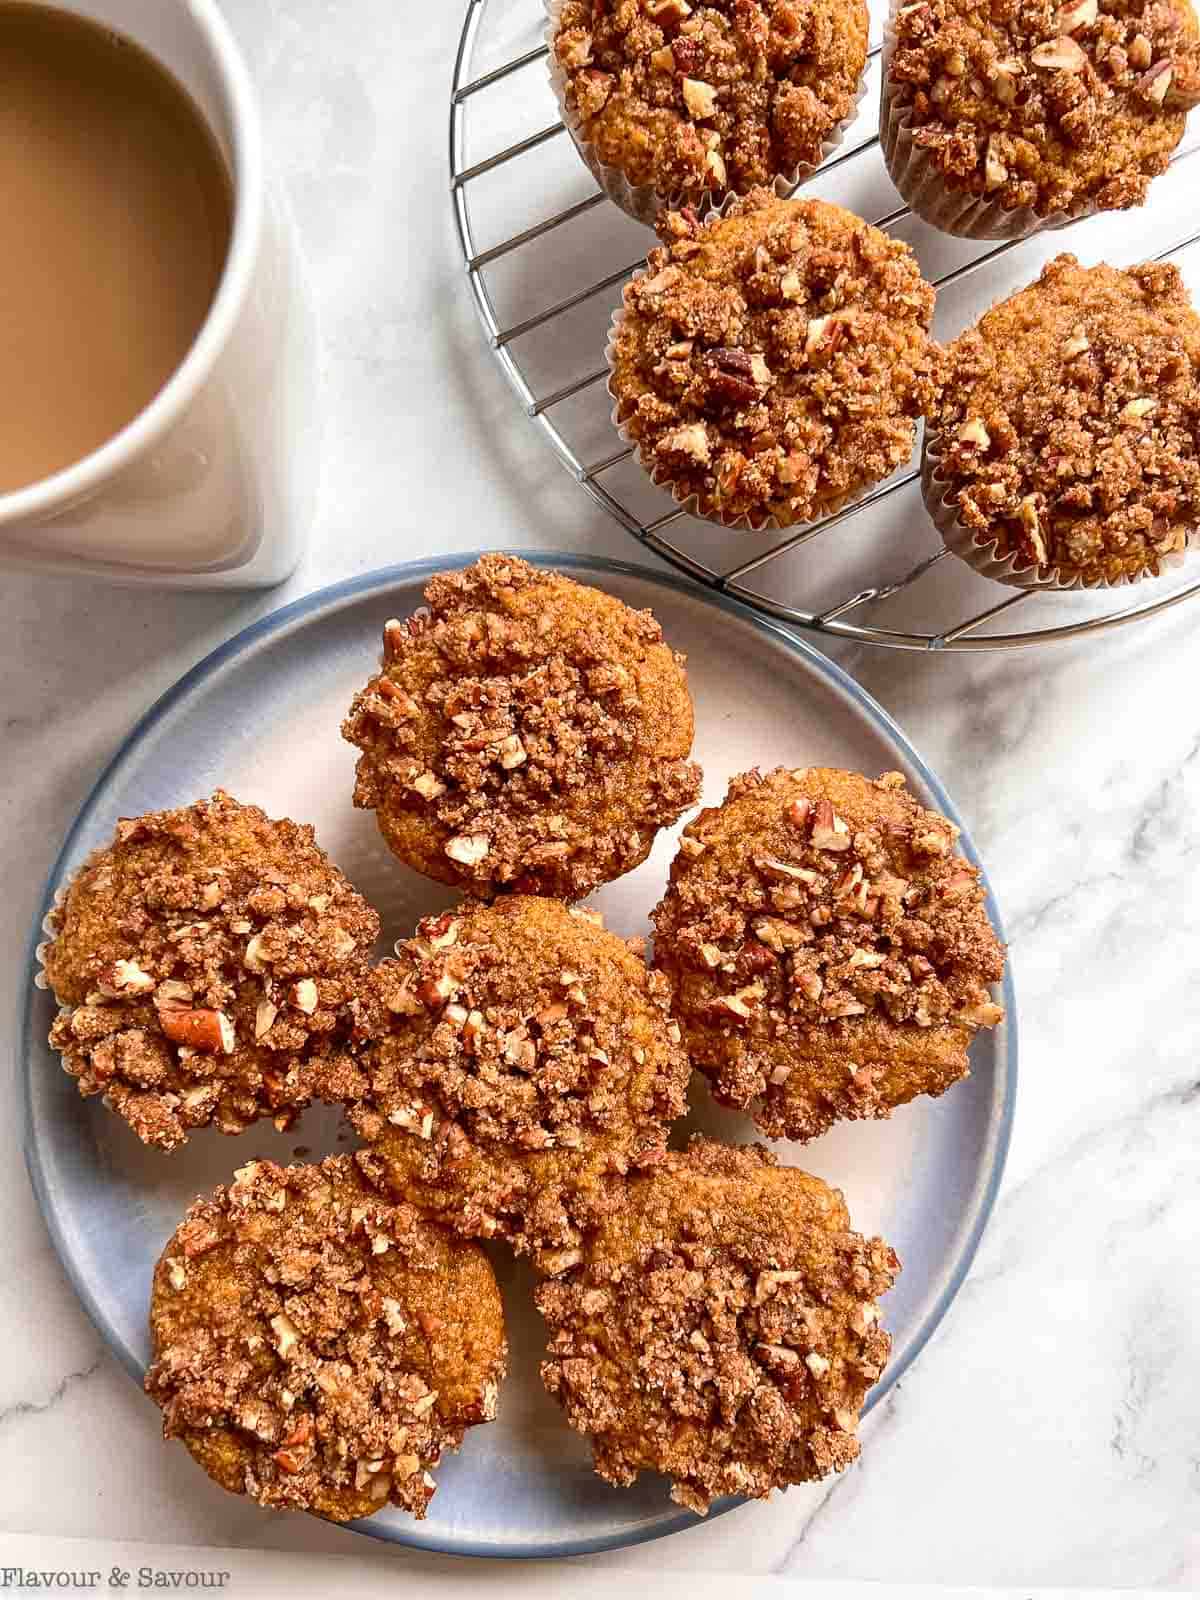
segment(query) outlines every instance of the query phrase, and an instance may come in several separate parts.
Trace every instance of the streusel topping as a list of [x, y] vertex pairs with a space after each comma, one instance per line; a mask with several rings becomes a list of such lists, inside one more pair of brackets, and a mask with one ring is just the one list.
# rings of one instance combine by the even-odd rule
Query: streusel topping
[[842, 1471], [860, 1453], [856, 1431], [865, 1395], [884, 1367], [891, 1342], [879, 1324], [877, 1297], [891, 1287], [900, 1263], [885, 1242], [853, 1233], [841, 1194], [798, 1169], [780, 1167], [763, 1147], [735, 1148], [697, 1140], [685, 1155], [672, 1154], [650, 1175], [630, 1182], [625, 1204], [584, 1246], [584, 1259], [562, 1279], [541, 1285], [536, 1299], [552, 1335], [541, 1376], [575, 1428], [591, 1436], [596, 1472], [616, 1485], [631, 1484], [642, 1469], [673, 1477], [672, 1497], [701, 1515], [718, 1495], [767, 1497], [772, 1489]]
[[182, 1438], [201, 1465], [225, 1487], [271, 1507], [308, 1510], [343, 1522], [394, 1503], [422, 1519], [436, 1486], [429, 1470], [461, 1443], [468, 1425], [493, 1419], [507, 1360], [501, 1300], [493, 1274], [481, 1250], [422, 1221], [414, 1209], [385, 1202], [362, 1183], [349, 1156], [306, 1167], [256, 1161], [239, 1170], [233, 1183], [194, 1203], [164, 1251], [155, 1273], [150, 1316], [156, 1354], [144, 1385], [163, 1410], [164, 1436]]
[[383, 836], [399, 856], [428, 875], [487, 896], [505, 888], [576, 899], [645, 860], [658, 828], [669, 825], [699, 796], [700, 770], [688, 760], [694, 723], [681, 656], [664, 645], [661, 628], [648, 611], [635, 611], [613, 597], [505, 555], [489, 555], [467, 570], [436, 576], [425, 590], [430, 609], [385, 627], [383, 668], [354, 699], [342, 735], [360, 748], [354, 804], [375, 811]]
[[995, 1025], [1004, 1015], [985, 987], [1003, 976], [1003, 950], [989, 924], [978, 870], [955, 851], [956, 829], [947, 819], [918, 805], [895, 772], [875, 781], [829, 769], [777, 770], [765, 776], [756, 770], [733, 780], [723, 806], [705, 812], [685, 830], [667, 894], [655, 913], [655, 959], [677, 982], [676, 1014], [695, 1064], [710, 1076], [718, 1100], [751, 1111], [760, 1127], [773, 1136], [812, 1138], [840, 1117], [882, 1116], [917, 1093], [938, 1093], [967, 1070], [966, 1047], [975, 1028]]
[[853, 110], [867, 54], [868, 12], [863, 0], [711, 0], [693, 7], [687, 0], [565, 0], [552, 48], [567, 78], [566, 102], [601, 161], [622, 171], [633, 186], [651, 185], [661, 196], [682, 199], [731, 190], [739, 194], [820, 162], [823, 144]]
[[671, 483], [678, 498], [696, 495], [702, 513], [759, 524], [771, 516], [782, 525], [809, 520], [838, 498], [876, 483], [911, 455], [915, 420], [932, 403], [935, 347], [927, 337], [935, 299], [909, 248], [839, 207], [815, 200], [783, 200], [758, 189], [706, 226], [687, 210], [659, 219], [663, 245], [650, 253], [647, 271], [629, 284], [615, 342], [610, 383], [620, 421], [637, 442], [641, 460], [658, 481]]
[[1186, 111], [1200, 101], [1200, 28], [1189, 0], [1014, 0], [982, 9], [965, 0], [907, 0], [894, 14], [898, 45], [889, 64], [889, 83], [916, 129], [916, 138], [949, 186], [997, 201], [1008, 209], [1028, 207], [1047, 217], [1089, 200], [1098, 209], [1126, 208], [1144, 201], [1150, 180], [1163, 171], [1184, 130]]
[[670, 984], [646, 968], [642, 953], [599, 926], [595, 915], [540, 898], [506, 897], [489, 906], [468, 904], [425, 923], [374, 976], [379, 1015], [363, 1054], [361, 1079], [341, 1086], [357, 1129], [375, 1148], [364, 1169], [372, 1178], [466, 1233], [510, 1237], [520, 1249], [546, 1250], [565, 1261], [594, 1215], [620, 1197], [613, 1179], [662, 1157], [669, 1123], [683, 1111], [689, 1067], [669, 1012]]
[[1105, 266], [1085, 268], [1066, 253], [1046, 265], [1038, 281], [997, 306], [949, 348], [945, 389], [934, 420], [941, 459], [938, 487], [982, 545], [995, 542], [1000, 555], [1063, 577], [1110, 582], [1157, 573], [1164, 557], [1183, 549], [1200, 516], [1200, 322], [1175, 265], [1150, 263], [1124, 271]]
[[55, 935], [41, 950], [46, 976], [62, 1008], [49, 1037], [85, 1096], [101, 1094], [144, 1141], [169, 1150], [185, 1142], [191, 1130], [213, 1123], [226, 1133], [237, 1133], [262, 1116], [287, 1129], [310, 1097], [313, 1063], [336, 1048], [350, 1027], [360, 974], [379, 933], [378, 917], [316, 844], [311, 826], [274, 819], [219, 792], [191, 806], [120, 821], [113, 844], [95, 853], [73, 881], [63, 903], [51, 914]]

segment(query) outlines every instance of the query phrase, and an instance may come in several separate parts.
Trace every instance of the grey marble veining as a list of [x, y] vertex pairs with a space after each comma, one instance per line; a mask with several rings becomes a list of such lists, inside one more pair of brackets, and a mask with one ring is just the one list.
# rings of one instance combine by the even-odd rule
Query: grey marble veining
[[[923, 1582], [1200, 1586], [1200, 1273], [1195, 1268], [1200, 1207], [1200, 706], [1200, 612], [1183, 612], [1119, 636], [1013, 655], [925, 659], [844, 647], [835, 652], [906, 728], [968, 816], [1007, 916], [1021, 1007], [1022, 1079], [1008, 1179], [973, 1273], [937, 1337], [867, 1429], [863, 1460], [835, 1485], [799, 1491], [666, 1541], [589, 1564]], [[58, 842], [88, 788], [135, 718], [186, 668], [248, 620], [332, 579], [441, 550], [529, 543], [634, 556], [633, 546], [579, 493], [515, 409], [500, 374], [484, 354], [450, 233], [443, 154], [444, 97], [459, 8], [411, 8], [383, 0], [227, 0], [262, 92], [270, 139], [297, 211], [321, 314], [328, 427], [325, 479], [312, 554], [289, 586], [268, 596], [149, 596], [56, 580], [0, 579], [0, 812], [5, 898], [0, 1014], [16, 1018], [28, 926]], [[11, 1117], [0, 1128], [0, 1206], [7, 1242], [0, 1270], [0, 1529], [357, 1553], [356, 1537], [298, 1517], [267, 1517], [203, 1481], [180, 1450], [162, 1451], [152, 1410], [108, 1358], [63, 1278], [32, 1202]], [[432, 1587], [447, 1564], [396, 1552], [396, 1571]], [[517, 1593], [518, 1574], [494, 1574], [493, 1590]]]

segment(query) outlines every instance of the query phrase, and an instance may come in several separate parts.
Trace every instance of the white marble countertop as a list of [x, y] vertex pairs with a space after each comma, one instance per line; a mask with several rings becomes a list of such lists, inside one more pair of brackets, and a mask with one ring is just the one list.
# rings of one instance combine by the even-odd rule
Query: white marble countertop
[[[969, 1280], [938, 1334], [868, 1427], [863, 1461], [835, 1483], [806, 1521], [784, 1496], [654, 1545], [584, 1563], [616, 1571], [673, 1569], [932, 1584], [1200, 1586], [1200, 1274], [1197, 1270], [1200, 986], [1200, 717], [1188, 688], [1200, 669], [1199, 612], [1186, 610], [1119, 636], [1012, 655], [917, 657], [861, 649], [836, 652], [895, 716], [943, 778], [972, 827], [1007, 917], [1020, 998], [1023, 1053], [1015, 1138], [1001, 1199]], [[325, 483], [311, 554], [290, 584], [270, 595], [157, 595], [31, 577], [0, 579], [0, 813], [5, 895], [0, 1011], [12, 1024], [22, 994], [27, 930], [60, 838], [98, 772], [137, 715], [186, 668], [249, 620], [323, 583], [398, 560], [481, 545], [577, 548], [637, 559], [632, 543], [581, 494], [515, 410], [502, 376], [484, 354], [450, 231], [443, 151], [445, 91], [461, 8], [396, 6], [395, 0], [226, 0], [262, 91], [270, 134], [299, 218], [322, 319], [328, 435]], [[108, 1356], [60, 1272], [24, 1174], [15, 1118], [1, 1128], [0, 1198], [7, 1242], [0, 1280], [0, 1531], [340, 1554], [339, 1583], [353, 1592], [353, 1561], [382, 1558], [355, 1536], [298, 1516], [265, 1516], [163, 1451], [144, 1399]], [[467, 1565], [390, 1551], [396, 1575], [435, 1588]], [[491, 1592], [516, 1594], [521, 1574], [492, 1563]]]

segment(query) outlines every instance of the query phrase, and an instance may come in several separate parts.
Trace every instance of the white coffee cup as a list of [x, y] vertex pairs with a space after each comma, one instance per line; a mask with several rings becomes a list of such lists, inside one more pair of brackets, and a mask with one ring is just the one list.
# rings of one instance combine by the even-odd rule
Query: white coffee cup
[[206, 119], [224, 154], [233, 181], [234, 211], [229, 257], [209, 315], [183, 364], [145, 410], [101, 448], [52, 477], [0, 497], [0, 567], [86, 575], [128, 583], [182, 587], [257, 587], [278, 583], [294, 569], [304, 546], [317, 492], [319, 458], [315, 328], [286, 209], [267, 181], [260, 117], [245, 63], [214, 0], [35, 0], [107, 25], [147, 50], [185, 86]]

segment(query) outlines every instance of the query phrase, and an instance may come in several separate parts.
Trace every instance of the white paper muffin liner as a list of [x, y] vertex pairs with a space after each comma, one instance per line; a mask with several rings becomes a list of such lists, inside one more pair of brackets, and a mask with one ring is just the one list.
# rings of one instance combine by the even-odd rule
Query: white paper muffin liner
[[[1010, 587], [1059, 591], [1083, 590], [1094, 591], [1125, 587], [1156, 575], [1148, 570], [1134, 576], [1123, 576], [1114, 582], [1097, 578], [1085, 579], [1077, 575], [1068, 579], [1056, 567], [1044, 571], [1036, 565], [1022, 566], [1018, 555], [1002, 556], [997, 541], [978, 542], [978, 535], [962, 523], [947, 496], [950, 485], [940, 471], [943, 457], [939, 434], [927, 422], [921, 467], [921, 481], [925, 505], [947, 549], [982, 576]], [[1185, 549], [1159, 556], [1159, 574], [1180, 567], [1189, 550], [1200, 547], [1200, 530], [1189, 531]]]
[[[619, 417], [620, 400], [613, 386], [616, 340], [626, 312], [624, 295], [612, 314], [605, 352], [609, 373], [607, 392], [614, 403], [611, 418], [614, 428], [623, 442], [632, 447], [637, 458], [657, 486], [668, 491], [681, 509], [700, 520], [726, 528], [756, 533], [809, 526], [840, 513], [865, 498], [877, 485], [868, 483], [855, 490], [824, 500], [811, 516], [782, 522], [773, 514], [756, 521], [744, 515], [734, 517], [722, 513], [717, 507], [706, 505], [696, 493], [683, 488], [655, 467], [643, 452], [642, 447]], [[720, 207], [712, 210], [702, 220], [702, 226], [709, 227], [722, 218], [739, 197], [731, 193], [726, 195]], [[649, 264], [632, 273], [630, 284], [645, 276]]]
[[[550, 79], [562, 120], [581, 158], [607, 196], [629, 216], [652, 228], [660, 212], [691, 205], [702, 213], [724, 203], [730, 191], [715, 197], [709, 193], [682, 192], [667, 196], [660, 195], [651, 185], [633, 185], [619, 169], [603, 162], [583, 132], [579, 120], [568, 107], [566, 93], [569, 77], [558, 62], [553, 45], [564, 0], [544, 0], [548, 21], [545, 38]], [[822, 144], [819, 160], [775, 177], [774, 186], [779, 197], [786, 197], [825, 162], [840, 146], [847, 130], [856, 118], [866, 92], [866, 69], [865, 64], [858, 89], [847, 117], [832, 128]]]
[[37, 964], [33, 977], [34, 986], [43, 991], [50, 991], [50, 984], [44, 966], [46, 951], [58, 933], [53, 923], [54, 914], [64, 905], [70, 886], [70, 880], [56, 888], [52, 907], [42, 919], [41, 928], [46, 938], [37, 944], [34, 951]]
[[980, 240], [1021, 239], [1038, 232], [1061, 229], [1096, 211], [1095, 203], [1086, 199], [1045, 218], [1029, 207], [1005, 208], [1000, 202], [952, 188], [937, 169], [930, 152], [916, 142], [909, 109], [900, 105], [891, 85], [890, 64], [897, 42], [894, 25], [897, 0], [893, 0], [893, 11], [884, 30], [881, 84], [880, 142], [889, 176], [904, 201], [919, 218], [949, 235]]

